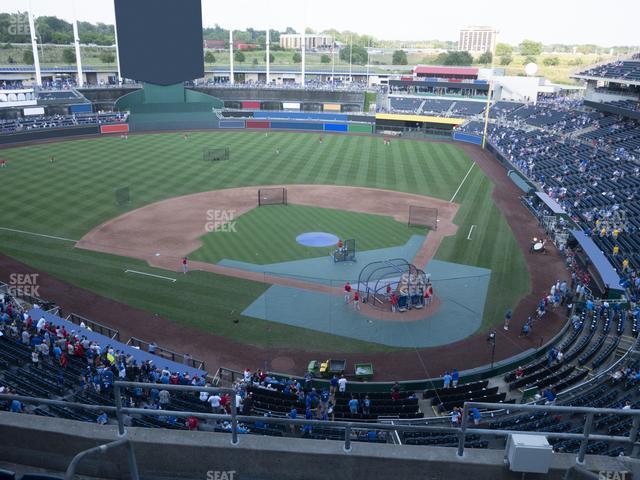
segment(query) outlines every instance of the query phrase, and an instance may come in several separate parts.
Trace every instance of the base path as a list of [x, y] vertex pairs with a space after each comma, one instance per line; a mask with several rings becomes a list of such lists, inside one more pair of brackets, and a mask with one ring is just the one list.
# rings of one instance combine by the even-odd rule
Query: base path
[[[424, 243], [412, 261], [422, 269], [437, 250], [443, 238], [455, 234], [458, 228], [452, 221], [458, 209], [458, 204], [420, 195], [378, 189], [342, 186], [320, 185], [282, 185], [267, 187], [257, 186], [216, 190], [163, 200], [126, 213], [108, 221], [87, 233], [75, 246], [80, 248], [146, 260], [151, 266], [177, 271], [181, 269], [180, 259], [201, 247], [200, 237], [208, 233], [207, 225], [211, 223], [213, 211], [232, 212], [234, 219], [257, 206], [257, 192], [261, 188], [286, 187], [288, 203], [302, 205], [389, 216], [400, 222], [408, 223], [409, 205], [438, 208], [438, 229], [429, 232]], [[246, 271], [199, 262], [191, 262], [191, 268], [200, 269], [233, 276], [255, 280], [254, 276]]]

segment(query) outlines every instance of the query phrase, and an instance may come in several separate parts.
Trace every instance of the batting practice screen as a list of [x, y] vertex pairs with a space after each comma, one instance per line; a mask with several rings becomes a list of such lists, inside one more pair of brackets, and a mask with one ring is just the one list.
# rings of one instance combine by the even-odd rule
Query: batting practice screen
[[228, 160], [230, 159], [229, 147], [223, 147], [221, 148], [205, 148], [203, 151], [203, 157], [205, 161], [212, 161], [210, 162]]
[[418, 206], [409, 206], [409, 215], [408, 226], [415, 226], [426, 227], [435, 230], [437, 229], [438, 209], [434, 208]]
[[286, 188], [264, 188], [258, 190], [258, 206], [271, 205], [282, 204], [287, 205], [287, 192]]

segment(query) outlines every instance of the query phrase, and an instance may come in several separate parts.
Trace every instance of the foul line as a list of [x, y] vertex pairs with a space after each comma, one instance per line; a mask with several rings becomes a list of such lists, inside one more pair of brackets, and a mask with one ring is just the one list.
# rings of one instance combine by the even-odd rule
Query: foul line
[[0, 231], [1, 230], [18, 233], [47, 238], [59, 240], [72, 242], [77, 243], [79, 240], [70, 239], [68, 238], [49, 235], [26, 231], [15, 229], [4, 227], [0, 227]]
[[174, 278], [167, 277], [149, 273], [133, 270], [128, 269], [123, 272], [125, 273], [133, 273], [152, 277], [167, 280], [174, 282], [176, 282], [176, 279]]
[[468, 171], [463, 179], [455, 192], [452, 197], [449, 201], [449, 203], [452, 203], [461, 188], [465, 182], [470, 173], [472, 169], [475, 165], [473, 162]]
[[467, 239], [467, 240], [471, 240], [471, 236], [473, 231], [476, 226], [477, 225], [472, 225], [469, 231], [469, 233]]

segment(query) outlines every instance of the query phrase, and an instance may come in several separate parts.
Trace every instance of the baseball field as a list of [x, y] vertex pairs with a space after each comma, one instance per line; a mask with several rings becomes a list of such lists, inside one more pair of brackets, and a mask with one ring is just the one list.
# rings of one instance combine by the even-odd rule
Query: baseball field
[[[501, 322], [506, 308], [513, 308], [530, 290], [529, 273], [521, 250], [506, 220], [492, 199], [493, 184], [460, 147], [450, 143], [398, 140], [385, 147], [380, 137], [329, 135], [321, 143], [317, 134], [242, 132], [192, 132], [186, 140], [180, 133], [130, 135], [128, 139], [106, 137], [39, 144], [2, 150], [8, 166], [0, 172], [4, 196], [0, 213], [0, 252], [69, 283], [195, 329], [252, 345], [269, 348], [298, 348], [351, 352], [396, 350], [388, 346], [246, 316], [241, 313], [270, 287], [263, 282], [195, 269], [184, 275], [180, 272], [179, 257], [167, 268], [151, 267], [149, 263], [114, 244], [106, 248], [77, 248], [76, 243], [96, 228], [161, 201], [198, 193], [257, 186], [249, 201], [255, 202], [258, 185], [329, 185], [363, 187], [420, 195], [455, 205], [456, 234], [443, 237], [433, 257], [438, 260], [492, 271], [479, 330], [485, 330]], [[330, 231], [342, 238], [356, 238], [359, 252], [403, 246], [416, 235], [433, 235], [427, 229], [411, 228], [394, 216], [350, 211], [347, 200], [343, 209], [292, 204], [248, 209], [225, 221], [233, 221], [233, 230], [204, 233], [189, 254], [190, 260], [214, 264], [226, 259], [264, 265], [328, 255], [329, 249], [313, 250], [295, 243], [296, 235], [311, 231]], [[152, 225], [140, 230], [141, 237], [152, 227], [160, 239], [166, 229], [177, 243], [175, 225], [185, 213], [176, 208], [167, 217], [155, 217]], [[203, 160], [204, 148], [229, 147], [230, 160], [210, 162]], [[128, 189], [130, 202], [118, 205], [116, 190]]]

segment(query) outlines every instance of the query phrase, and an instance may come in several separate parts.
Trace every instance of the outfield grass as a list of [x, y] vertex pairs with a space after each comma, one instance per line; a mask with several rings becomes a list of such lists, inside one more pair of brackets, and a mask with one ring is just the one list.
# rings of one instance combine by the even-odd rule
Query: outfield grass
[[[463, 151], [455, 145], [414, 141], [395, 141], [386, 148], [379, 137], [327, 135], [322, 145], [315, 134], [241, 132], [197, 132], [184, 141], [180, 134], [132, 135], [126, 141], [114, 137], [79, 140], [6, 149], [1, 154], [10, 164], [0, 171], [0, 181], [7, 187], [0, 216], [0, 226], [72, 239], [77, 239], [99, 224], [124, 212], [159, 200], [201, 191], [251, 185], [298, 183], [349, 185], [387, 189], [426, 195], [450, 200], [472, 163]], [[0, 231], [0, 251], [68, 282], [181, 323], [248, 343], [270, 347], [303, 346], [308, 349], [356, 351], [384, 350], [388, 348], [248, 318], [236, 325], [230, 322], [265, 289], [263, 285], [202, 272], [178, 281], [175, 286], [152, 283], [147, 279], [126, 277], [122, 272], [128, 268], [154, 271], [139, 261], [74, 249], [69, 242]], [[475, 166], [455, 197], [462, 205], [455, 220], [460, 226], [459, 235], [442, 243], [438, 258], [492, 269], [491, 293], [484, 315], [484, 326], [500, 323], [505, 308], [514, 306], [518, 299], [528, 291], [528, 277], [523, 257], [504, 218], [491, 199], [492, 182]], [[212, 164], [202, 160], [203, 147], [229, 146], [232, 160]], [[114, 188], [130, 185], [133, 202], [125, 208], [115, 205]], [[466, 240], [470, 225], [476, 225], [471, 242]], [[50, 164], [48, 160], [54, 154], [57, 162]]]
[[228, 259], [263, 265], [267, 264], [325, 256], [335, 250], [335, 246], [323, 247], [309, 247], [297, 243], [296, 237], [304, 232], [319, 231], [331, 233], [343, 239], [352, 238], [357, 239], [357, 250], [362, 251], [404, 245], [413, 234], [425, 234], [426, 230], [422, 228], [408, 228], [406, 224], [398, 222], [391, 217], [338, 210], [297, 205], [283, 205], [256, 208], [238, 217], [234, 222], [232, 231], [224, 230], [209, 233], [201, 237], [203, 246], [189, 255], [190, 259], [216, 263], [223, 259]]

